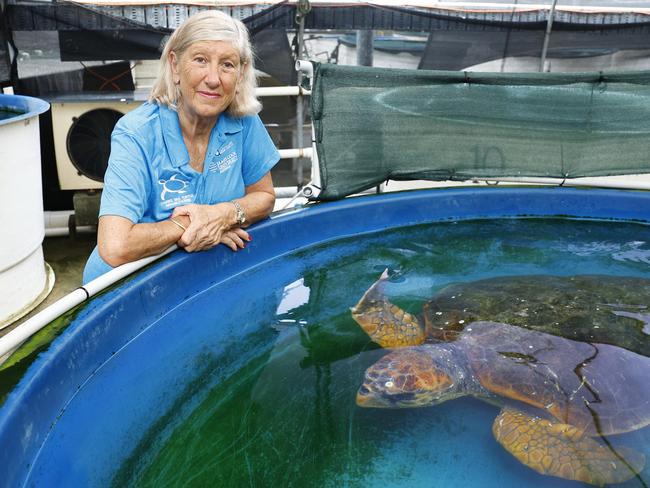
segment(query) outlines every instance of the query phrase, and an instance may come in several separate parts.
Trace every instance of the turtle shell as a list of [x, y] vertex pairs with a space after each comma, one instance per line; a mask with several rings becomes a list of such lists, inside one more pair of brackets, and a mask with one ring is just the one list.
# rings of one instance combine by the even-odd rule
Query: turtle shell
[[541, 415], [550, 415], [565, 424], [569, 424], [590, 435], [608, 435], [632, 431], [650, 424], [650, 358], [612, 345], [581, 342], [509, 325], [489, 322], [475, 322], [463, 330], [455, 346], [463, 350], [474, 376], [486, 390], [503, 398], [514, 400], [539, 409]]
[[650, 357], [650, 281], [640, 278], [591, 275], [567, 276], [528, 275], [501, 277], [451, 285], [443, 289], [424, 305], [422, 313], [428, 341], [452, 340], [469, 324], [476, 321], [489, 321], [509, 324], [581, 341], [616, 345]]

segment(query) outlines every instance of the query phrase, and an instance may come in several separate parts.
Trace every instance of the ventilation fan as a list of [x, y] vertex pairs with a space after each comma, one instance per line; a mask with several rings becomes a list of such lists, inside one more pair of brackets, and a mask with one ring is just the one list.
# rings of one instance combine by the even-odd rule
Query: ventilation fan
[[110, 153], [110, 137], [117, 120], [124, 114], [140, 105], [140, 101], [91, 100], [55, 102], [51, 103], [55, 152], [60, 188], [64, 190], [84, 190], [101, 188]]

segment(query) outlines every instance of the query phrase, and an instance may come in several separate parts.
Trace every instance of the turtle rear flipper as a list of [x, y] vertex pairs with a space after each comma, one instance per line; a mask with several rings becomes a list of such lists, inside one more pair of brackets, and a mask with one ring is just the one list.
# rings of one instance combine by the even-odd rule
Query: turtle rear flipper
[[385, 348], [403, 347], [423, 344], [425, 340], [425, 332], [424, 327], [416, 317], [394, 305], [387, 300], [383, 292], [384, 284], [388, 277], [386, 269], [379, 279], [365, 293], [356, 306], [351, 309], [353, 318], [370, 337], [376, 343]]
[[521, 462], [540, 473], [600, 486], [623, 482], [632, 478], [644, 469], [645, 456], [631, 449], [620, 447], [613, 448], [605, 445], [590, 437], [586, 436], [576, 427], [530, 416], [524, 413], [509, 409], [503, 409], [493, 423], [493, 433], [498, 442]]

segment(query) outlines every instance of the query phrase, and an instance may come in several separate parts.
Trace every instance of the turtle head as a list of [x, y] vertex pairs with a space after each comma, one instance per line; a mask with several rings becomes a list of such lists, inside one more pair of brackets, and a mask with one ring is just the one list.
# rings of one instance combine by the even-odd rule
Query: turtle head
[[459, 396], [459, 376], [450, 351], [442, 347], [429, 345], [399, 349], [392, 351], [366, 370], [364, 382], [357, 392], [356, 403], [363, 407], [392, 408], [410, 408], [434, 405]]

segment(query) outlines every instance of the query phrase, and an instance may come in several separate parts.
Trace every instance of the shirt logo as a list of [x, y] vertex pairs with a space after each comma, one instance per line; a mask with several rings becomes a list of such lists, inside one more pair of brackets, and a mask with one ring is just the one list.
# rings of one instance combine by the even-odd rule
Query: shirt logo
[[229, 169], [238, 161], [238, 157], [237, 152], [233, 151], [226, 155], [227, 156], [222, 156], [225, 150], [229, 149], [234, 145], [230, 143], [223, 148], [213, 157], [211, 162], [208, 167], [210, 172], [216, 172], [223, 173]]
[[162, 209], [168, 210], [178, 206], [193, 203], [195, 195], [194, 193], [189, 193], [191, 190], [189, 182], [183, 179], [181, 179], [179, 174], [174, 174], [168, 180], [160, 179], [158, 182], [162, 187], [160, 196], [162, 201], [161, 206]]
[[178, 174], [173, 174], [169, 180], [160, 179], [159, 183], [162, 187], [160, 198], [164, 201], [167, 197], [167, 193], [178, 194], [185, 194], [187, 190], [188, 182], [178, 178]]

